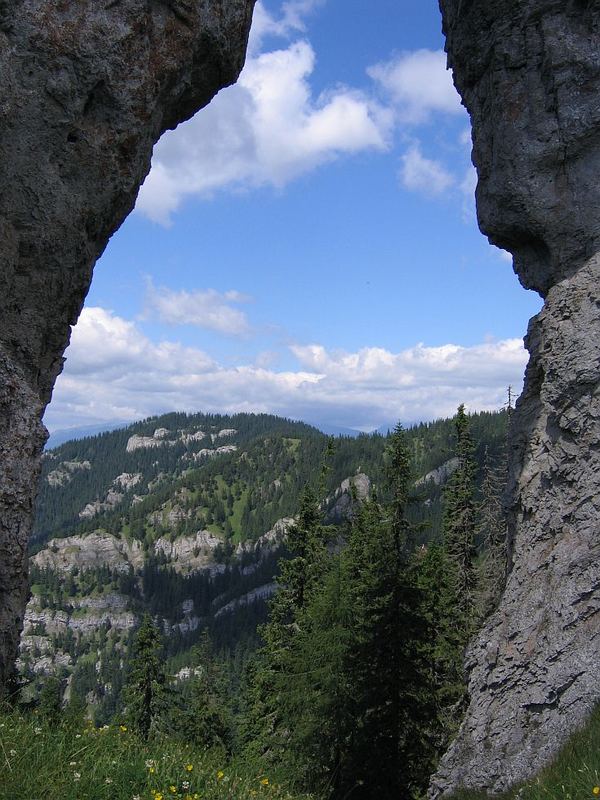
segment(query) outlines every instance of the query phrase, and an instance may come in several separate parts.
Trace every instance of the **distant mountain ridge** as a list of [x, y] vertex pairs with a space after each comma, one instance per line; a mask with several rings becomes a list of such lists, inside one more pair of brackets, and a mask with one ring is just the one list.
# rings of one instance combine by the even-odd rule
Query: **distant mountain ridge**
[[53, 449], [67, 442], [77, 440], [115, 430], [130, 424], [128, 421], [110, 421], [112, 422], [101, 423], [63, 429], [58, 429], [50, 433], [45, 446], [45, 451]]
[[[65, 443], [89, 437], [123, 428], [135, 423], [124, 421], [111, 421], [107, 422], [56, 430], [51, 432], [46, 443], [45, 450], [54, 449]], [[310, 425], [325, 434], [332, 436], [345, 436], [356, 437], [361, 435], [362, 431], [350, 427], [333, 425], [309, 420], [296, 420], [299, 422]], [[381, 428], [376, 432], [384, 432]], [[389, 426], [383, 426], [387, 430]]]

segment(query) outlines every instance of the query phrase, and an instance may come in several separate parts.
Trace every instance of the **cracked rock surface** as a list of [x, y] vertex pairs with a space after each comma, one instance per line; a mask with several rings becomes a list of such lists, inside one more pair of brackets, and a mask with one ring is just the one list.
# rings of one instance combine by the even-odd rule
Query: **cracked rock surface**
[[174, 127], [208, 103], [220, 88], [235, 82], [243, 65], [254, 0], [79, 0], [75, 4], [58, 0], [0, 0], [0, 687], [6, 683], [16, 654], [27, 594], [26, 551], [41, 452], [47, 434], [40, 420], [63, 362], [62, 357], [88, 289], [94, 264], [111, 236], [132, 209], [140, 185], [149, 169], [153, 144], [165, 129]]
[[531, 320], [526, 342], [530, 355], [524, 390], [513, 418], [509, 490], [511, 567], [504, 598], [468, 651], [470, 705], [457, 738], [443, 758], [430, 790], [433, 797], [446, 795], [459, 785], [496, 792], [532, 775], [545, 765], [600, 699], [600, 213], [600, 1], [589, 0], [440, 0], [449, 56], [456, 84], [473, 119], [474, 160], [478, 173], [477, 204], [480, 227], [493, 243], [514, 253], [514, 268], [523, 286], [537, 290], [546, 300], [542, 312]]

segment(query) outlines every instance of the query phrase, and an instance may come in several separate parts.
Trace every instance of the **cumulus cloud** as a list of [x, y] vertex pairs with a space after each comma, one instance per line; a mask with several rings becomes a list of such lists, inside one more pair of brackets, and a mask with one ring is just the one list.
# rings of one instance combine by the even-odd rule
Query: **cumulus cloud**
[[400, 179], [403, 186], [409, 190], [418, 192], [428, 196], [434, 196], [443, 194], [455, 184], [456, 180], [440, 161], [430, 159], [424, 156], [419, 144], [413, 144], [410, 148], [402, 157], [401, 162]]
[[[282, 4], [278, 17], [270, 13], [261, 2], [256, 3], [246, 65], [236, 85], [221, 91], [208, 107], [173, 131], [167, 132], [156, 146], [150, 173], [141, 189], [136, 209], [153, 221], [167, 226], [187, 196], [210, 197], [215, 191], [249, 189], [267, 186], [282, 188], [292, 180], [338, 158], [368, 151], [390, 151], [394, 132], [403, 134], [440, 116], [465, 115], [442, 51], [423, 49], [403, 53], [366, 69], [372, 83], [365, 91], [339, 84], [317, 95], [310, 86], [317, 56], [305, 36], [307, 15], [327, 0], [288, 0]], [[416, 149], [406, 154], [404, 188], [422, 191], [426, 182], [428, 195], [443, 193], [450, 183], [450, 173], [437, 162], [424, 159]], [[263, 52], [268, 39], [288, 40], [284, 48]], [[453, 183], [460, 184], [460, 178], [452, 178]]]
[[162, 321], [172, 325], [191, 325], [233, 336], [244, 336], [250, 334], [251, 328], [245, 313], [230, 304], [248, 303], [252, 298], [234, 290], [222, 293], [212, 289], [188, 291], [184, 290], [175, 291], [166, 287], [156, 287], [149, 280], [145, 296], [144, 317], [147, 318], [156, 316]]
[[453, 84], [451, 72], [446, 69], [446, 56], [443, 51], [421, 50], [405, 52], [389, 61], [378, 64], [369, 68], [368, 75], [381, 86], [391, 99], [402, 122], [410, 125], [421, 124], [430, 120], [433, 114], [440, 112], [453, 115], [466, 113], [461, 105], [460, 98]]
[[205, 110], [162, 138], [155, 149], [151, 171], [140, 192], [136, 209], [156, 222], [167, 224], [185, 197], [191, 195], [208, 196], [217, 189], [265, 186], [282, 187], [294, 178], [342, 155], [386, 148], [391, 124], [390, 112], [363, 93], [341, 85], [317, 96], [313, 95], [309, 81], [315, 65], [315, 53], [307, 41], [297, 41], [286, 48], [250, 57], [237, 84], [220, 93]]
[[276, 17], [268, 12], [260, 0], [255, 4], [248, 48], [249, 55], [254, 55], [262, 49], [265, 39], [269, 36], [284, 38], [299, 32], [305, 32], [306, 28], [305, 19], [312, 11], [324, 4], [327, 0], [289, 0], [282, 5], [280, 17]]
[[493, 247], [494, 249], [501, 260], [512, 264], [513, 260], [513, 257], [511, 253], [500, 248]]
[[398, 419], [408, 422], [451, 415], [462, 401], [472, 410], [500, 408], [508, 385], [520, 386], [527, 355], [519, 338], [467, 347], [450, 344], [434, 348], [419, 344], [395, 354], [382, 348], [365, 348], [353, 353], [331, 351], [318, 344], [306, 346], [294, 345], [291, 350], [297, 361], [297, 369], [275, 370], [271, 356], [260, 355], [254, 365], [222, 366], [201, 351], [172, 342], [153, 343], [131, 322], [101, 308], [86, 308], [74, 330], [64, 373], [60, 376], [45, 421], [53, 429], [113, 420], [131, 420], [171, 410], [229, 412], [241, 411], [270, 412], [367, 430]]

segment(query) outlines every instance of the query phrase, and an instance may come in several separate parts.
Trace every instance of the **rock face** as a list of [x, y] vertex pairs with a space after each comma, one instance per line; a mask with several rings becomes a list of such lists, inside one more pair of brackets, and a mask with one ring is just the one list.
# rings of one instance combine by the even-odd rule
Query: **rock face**
[[326, 520], [328, 524], [340, 524], [345, 520], [352, 519], [354, 498], [360, 503], [367, 500], [371, 492], [371, 482], [369, 477], [363, 473], [359, 473], [344, 480], [336, 491], [334, 497], [335, 502], [326, 515]]
[[188, 573], [204, 569], [216, 572], [224, 572], [224, 565], [215, 563], [214, 553], [222, 544], [222, 539], [203, 529], [192, 536], [181, 536], [172, 541], [161, 537], [155, 542], [154, 547], [156, 554], [160, 553], [170, 561], [174, 570], [183, 573]]
[[432, 470], [422, 477], [415, 481], [415, 487], [423, 486], [430, 482], [437, 486], [444, 485], [456, 470], [458, 468], [460, 461], [458, 458], [452, 458], [445, 462], [437, 468]]
[[46, 479], [49, 485], [53, 487], [58, 487], [63, 486], [71, 481], [73, 477], [78, 471], [91, 469], [91, 465], [89, 461], [84, 461], [80, 462], [76, 461], [68, 462], [66, 461], [59, 464], [57, 468], [48, 474]]
[[46, 547], [32, 558], [33, 563], [40, 568], [49, 568], [60, 573], [66, 573], [75, 569], [82, 570], [106, 567], [112, 570], [126, 572], [131, 568], [138, 569], [144, 564], [144, 554], [141, 543], [136, 540], [129, 542], [124, 539], [119, 539], [109, 533], [99, 530], [84, 536], [76, 536], [51, 540]]
[[235, 81], [243, 64], [254, 0], [81, 0], [75, 4], [54, 0], [3, 0], [0, 4], [0, 340], [0, 688], [6, 681], [16, 654], [27, 591], [26, 551], [41, 450], [47, 434], [40, 420], [62, 366], [62, 357], [88, 289], [94, 264], [110, 237], [133, 207], [139, 186], [149, 170], [152, 146], [165, 129], [173, 127], [208, 103], [219, 89]]
[[468, 650], [470, 704], [463, 725], [432, 783], [432, 796], [443, 795], [459, 785], [497, 791], [540, 770], [600, 699], [600, 368], [600, 181], [600, 60], [597, 44], [600, 27], [599, 0], [441, 0], [449, 57], [457, 86], [473, 120], [474, 160], [478, 173], [477, 203], [480, 227], [493, 243], [513, 252], [515, 269], [523, 285], [538, 291], [546, 299], [542, 312], [531, 321], [526, 341], [530, 356], [524, 391], [513, 418], [509, 506], [511, 570], [502, 603]]

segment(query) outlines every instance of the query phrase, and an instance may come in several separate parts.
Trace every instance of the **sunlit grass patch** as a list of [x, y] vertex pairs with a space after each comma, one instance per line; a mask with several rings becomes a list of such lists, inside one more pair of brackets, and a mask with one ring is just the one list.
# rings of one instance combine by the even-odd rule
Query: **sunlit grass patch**
[[228, 761], [222, 751], [199, 751], [184, 743], [167, 738], [143, 743], [124, 725], [112, 725], [97, 729], [90, 725], [47, 724], [32, 716], [24, 717], [17, 714], [0, 714], [0, 800], [45, 800], [50, 797], [65, 800], [209, 800], [260, 798], [280, 798], [284, 800], [308, 800], [308, 796], [287, 791], [275, 775], [265, 775], [264, 768]]

